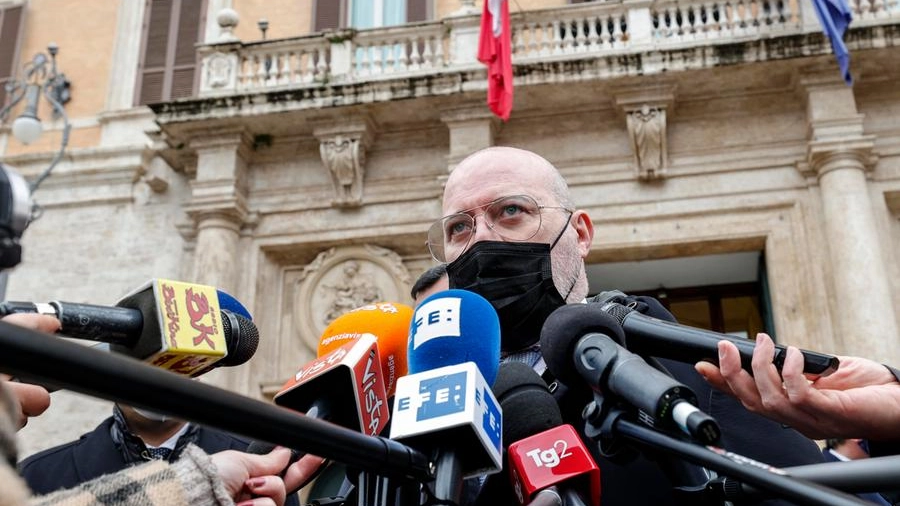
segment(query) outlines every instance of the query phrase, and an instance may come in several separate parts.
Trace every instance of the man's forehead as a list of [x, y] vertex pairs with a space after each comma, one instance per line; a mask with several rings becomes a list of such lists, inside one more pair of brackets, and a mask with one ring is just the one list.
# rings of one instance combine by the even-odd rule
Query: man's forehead
[[480, 165], [460, 166], [451, 175], [447, 183], [443, 197], [443, 212], [448, 213], [462, 211], [480, 206], [502, 197], [514, 195], [528, 195], [544, 205], [550, 202], [549, 179], [546, 172], [536, 167], [513, 166], [501, 164]]

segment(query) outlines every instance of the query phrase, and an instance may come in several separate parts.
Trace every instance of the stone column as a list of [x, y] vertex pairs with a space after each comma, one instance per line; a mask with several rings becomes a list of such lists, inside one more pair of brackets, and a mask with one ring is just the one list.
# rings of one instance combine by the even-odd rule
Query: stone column
[[825, 237], [829, 250], [834, 291], [833, 319], [837, 340], [843, 344], [841, 352], [879, 359], [893, 356], [898, 331], [886, 266], [883, 260], [867, 178], [875, 163], [873, 152], [875, 137], [863, 134], [863, 115], [857, 112], [852, 89], [846, 86], [833, 69], [820, 73], [810, 73], [801, 78], [799, 83], [807, 101], [809, 136], [805, 174], [817, 179], [820, 191]]
[[190, 281], [214, 286], [238, 297], [239, 276], [242, 266], [239, 244], [241, 230], [248, 220], [246, 196], [247, 186], [247, 153], [253, 141], [244, 130], [228, 132], [217, 132], [208, 136], [199, 136], [190, 141], [190, 146], [197, 152], [197, 166], [196, 177], [192, 184], [192, 197], [185, 209], [196, 225], [196, 239], [193, 274]]
[[449, 132], [449, 152], [447, 158], [449, 174], [461, 160], [478, 150], [493, 146], [495, 134], [500, 122], [490, 111], [483, 102], [476, 105], [450, 109], [441, 112], [441, 121], [447, 125]]

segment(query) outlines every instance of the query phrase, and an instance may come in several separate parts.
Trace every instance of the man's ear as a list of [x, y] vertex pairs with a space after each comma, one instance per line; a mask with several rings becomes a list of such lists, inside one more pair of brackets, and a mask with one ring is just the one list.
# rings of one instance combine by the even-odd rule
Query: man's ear
[[577, 234], [577, 240], [579, 253], [582, 258], [586, 258], [591, 249], [594, 232], [593, 224], [589, 216], [585, 211], [578, 210], [573, 213], [571, 220], [573, 227]]

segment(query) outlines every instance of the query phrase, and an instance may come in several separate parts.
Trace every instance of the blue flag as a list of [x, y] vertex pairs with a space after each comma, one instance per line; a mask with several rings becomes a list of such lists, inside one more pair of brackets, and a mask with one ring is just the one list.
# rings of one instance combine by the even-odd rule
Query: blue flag
[[843, 41], [843, 37], [852, 19], [852, 14], [846, 0], [811, 0], [826, 35], [830, 40], [833, 51], [844, 79], [848, 85], [852, 85], [852, 77], [849, 71], [849, 53]]

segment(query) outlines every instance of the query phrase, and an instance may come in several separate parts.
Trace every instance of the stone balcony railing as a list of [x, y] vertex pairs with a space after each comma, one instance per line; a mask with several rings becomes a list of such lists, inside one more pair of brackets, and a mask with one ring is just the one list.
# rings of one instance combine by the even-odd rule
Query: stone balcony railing
[[[401, 79], [482, 68], [476, 58], [480, 17], [466, 14], [433, 21], [377, 29], [332, 31], [294, 38], [246, 43], [234, 40], [201, 46], [202, 70], [199, 98], [292, 89], [321, 87], [326, 84], [345, 85], [388, 79]], [[555, 8], [514, 13], [511, 17], [513, 33], [513, 63], [520, 65], [730, 44], [822, 32], [810, 0], [620, 0], [585, 3]], [[851, 28], [900, 24], [900, 0], [850, 0], [854, 18]]]

